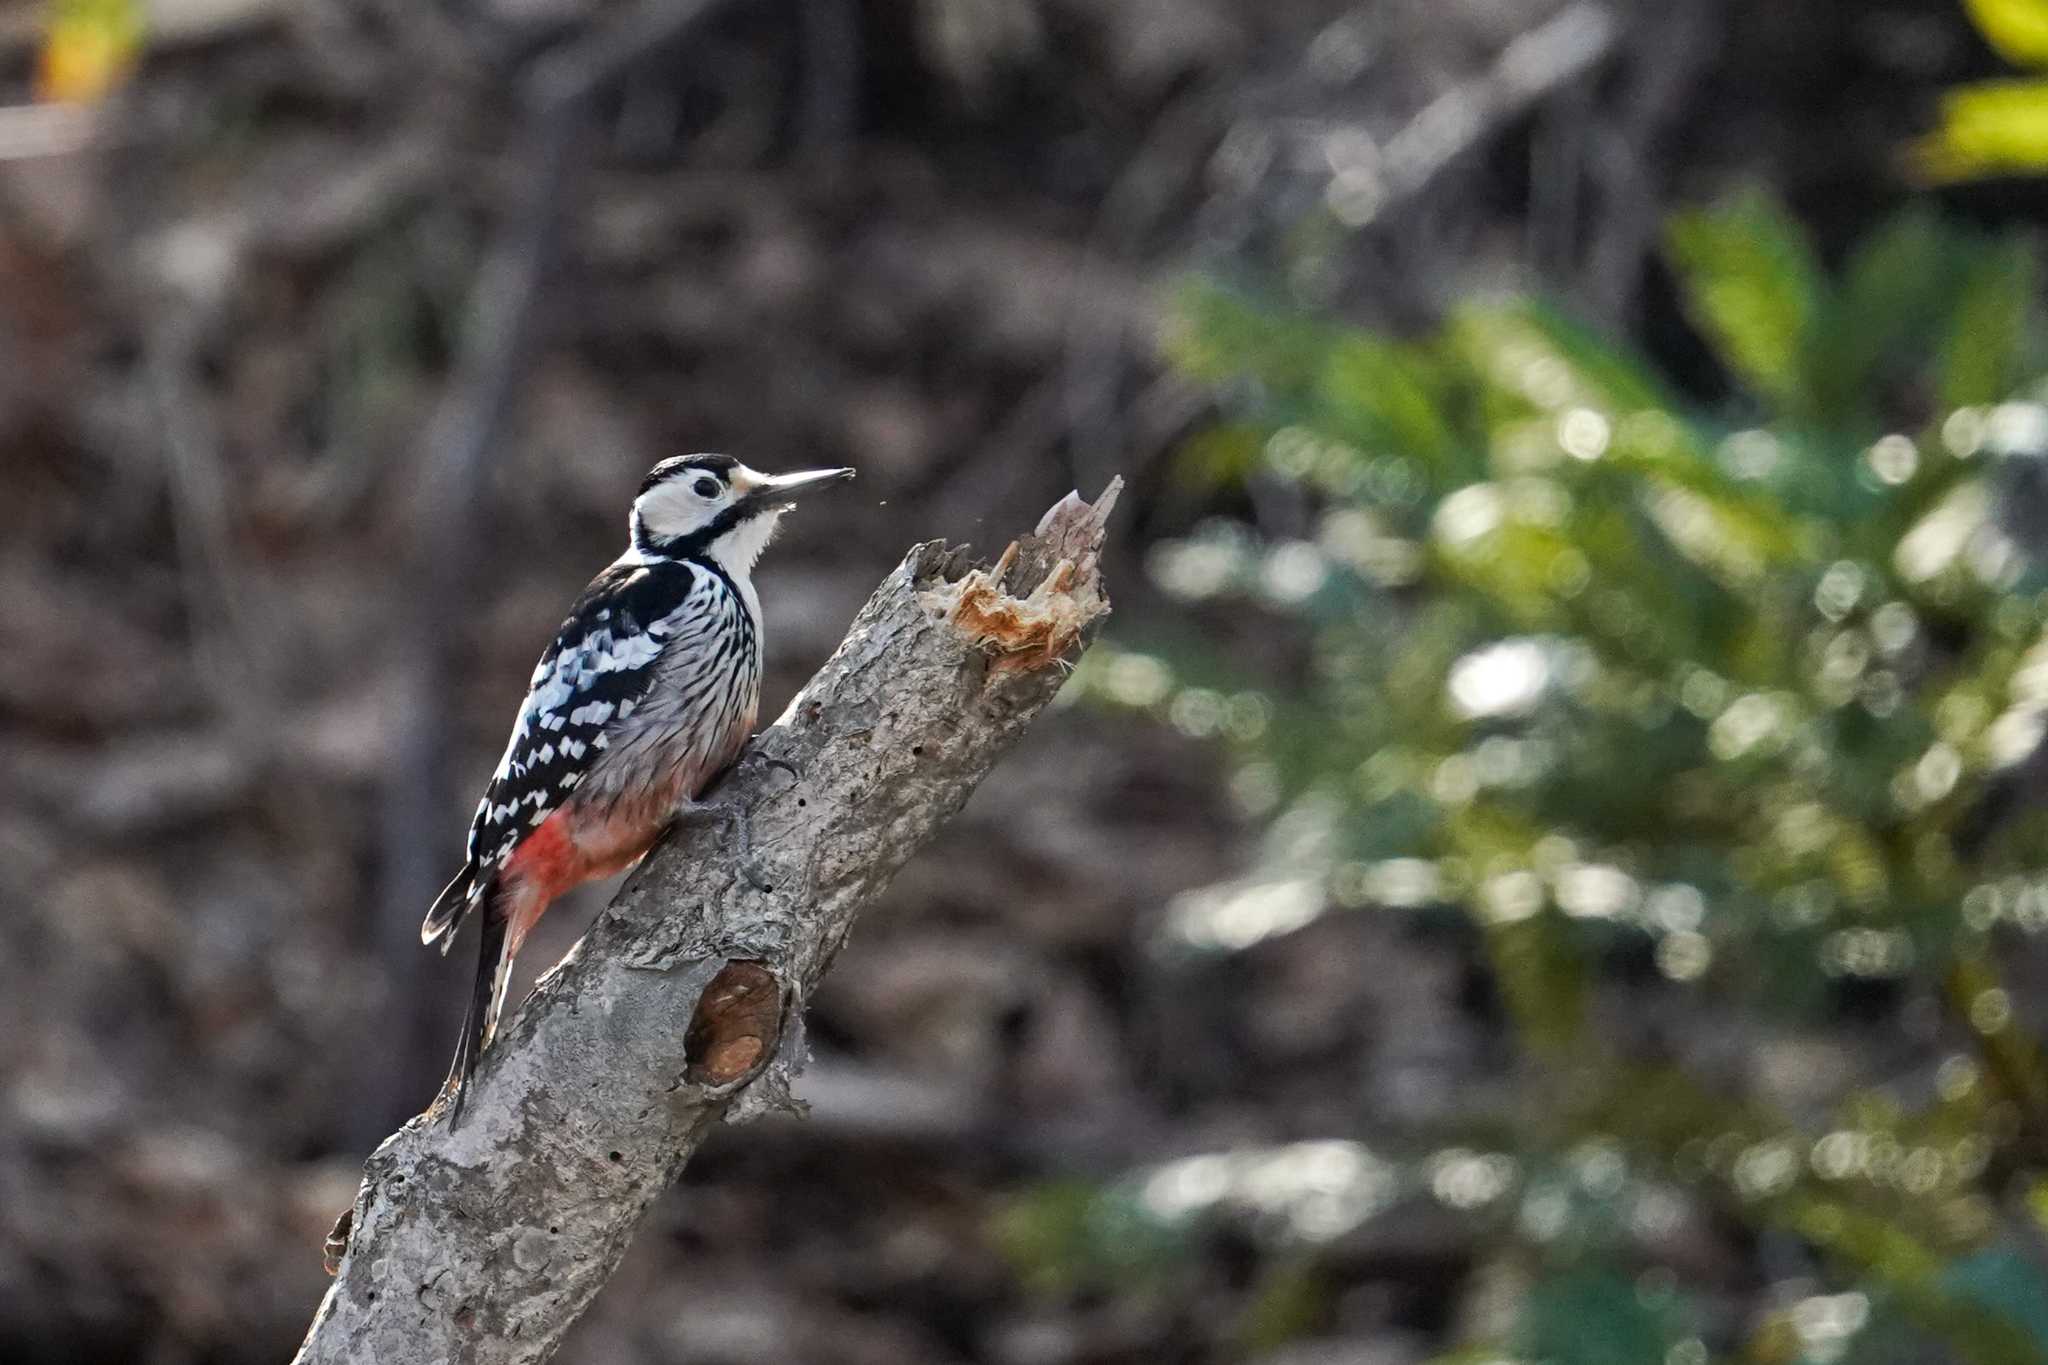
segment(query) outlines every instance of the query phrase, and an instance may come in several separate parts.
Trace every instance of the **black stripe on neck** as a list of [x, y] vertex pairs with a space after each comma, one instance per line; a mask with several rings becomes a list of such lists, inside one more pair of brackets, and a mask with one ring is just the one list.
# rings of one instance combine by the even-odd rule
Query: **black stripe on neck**
[[684, 536], [658, 537], [649, 534], [639, 510], [634, 510], [631, 526], [631, 538], [635, 549], [648, 556], [709, 562], [711, 546], [729, 532], [764, 509], [741, 502], [725, 507], [706, 525]]
[[674, 553], [669, 547], [683, 544], [695, 537], [675, 537], [664, 540], [645, 541], [635, 538], [635, 549], [659, 565], [682, 566], [686, 564], [702, 569], [720, 582], [738, 603], [743, 606], [748, 598], [739, 588], [732, 574], [714, 557], [707, 552], [687, 553]]
[[744, 605], [746, 598], [739, 590], [732, 576], [715, 558], [706, 553], [687, 556], [689, 562], [705, 570], [721, 581], [737, 601]]

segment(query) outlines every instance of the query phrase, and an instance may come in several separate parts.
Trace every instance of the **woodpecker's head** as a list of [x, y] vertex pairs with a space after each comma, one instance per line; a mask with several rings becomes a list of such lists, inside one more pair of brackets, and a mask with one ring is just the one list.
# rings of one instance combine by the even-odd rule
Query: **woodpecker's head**
[[772, 476], [754, 471], [726, 454], [694, 454], [662, 460], [647, 475], [633, 504], [630, 521], [633, 547], [643, 555], [668, 558], [707, 556], [717, 559], [730, 573], [747, 574], [773, 535], [781, 516], [799, 495], [813, 487], [854, 477], [852, 468], [839, 468]]

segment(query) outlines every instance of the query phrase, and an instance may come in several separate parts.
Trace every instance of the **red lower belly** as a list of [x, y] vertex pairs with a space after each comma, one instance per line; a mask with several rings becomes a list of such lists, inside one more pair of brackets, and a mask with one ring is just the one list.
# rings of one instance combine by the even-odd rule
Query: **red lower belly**
[[521, 883], [521, 889], [545, 903], [581, 883], [609, 875], [627, 866], [650, 846], [661, 825], [635, 803], [623, 803], [613, 811], [591, 811], [572, 804], [559, 809], [523, 840], [506, 865], [506, 872]]

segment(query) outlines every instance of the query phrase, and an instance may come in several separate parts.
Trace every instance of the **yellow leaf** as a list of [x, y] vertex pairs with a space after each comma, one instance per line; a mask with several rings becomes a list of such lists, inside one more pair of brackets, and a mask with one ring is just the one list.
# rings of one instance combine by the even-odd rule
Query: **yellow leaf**
[[90, 102], [104, 97], [128, 78], [140, 54], [143, 32], [141, 0], [55, 0], [50, 4], [37, 80], [37, 96], [44, 101]]
[[2006, 173], [2036, 173], [2048, 168], [2048, 81], [1997, 81], [1972, 84], [1948, 92], [1942, 97], [1940, 122], [1934, 132], [1912, 144], [1907, 152], [1913, 169], [1923, 180], [1940, 182], [1962, 180]]
[[1966, 5], [1975, 24], [1997, 51], [2009, 61], [2021, 66], [2048, 67], [2048, 0], [1966, 0]]
[[2048, 1229], [2048, 1183], [2037, 1178], [2028, 1182], [2024, 1190], [2024, 1205], [2039, 1227]]

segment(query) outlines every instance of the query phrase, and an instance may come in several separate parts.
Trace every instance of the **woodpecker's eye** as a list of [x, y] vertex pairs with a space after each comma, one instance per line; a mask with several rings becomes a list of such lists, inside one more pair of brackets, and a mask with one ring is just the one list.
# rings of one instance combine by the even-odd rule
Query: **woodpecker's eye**
[[714, 498], [719, 494], [721, 486], [715, 479], [708, 477], [700, 477], [692, 484], [692, 491], [697, 495], [706, 499]]

